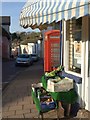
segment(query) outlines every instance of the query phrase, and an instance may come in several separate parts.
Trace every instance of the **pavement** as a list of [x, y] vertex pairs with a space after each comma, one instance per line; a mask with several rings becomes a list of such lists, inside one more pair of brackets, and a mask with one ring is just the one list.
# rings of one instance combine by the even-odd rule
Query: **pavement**
[[[43, 71], [43, 67], [41, 61], [40, 61], [36, 63], [35, 63], [34, 67], [32, 64], [31, 69], [29, 66], [25, 71], [25, 72], [19, 74], [4, 90], [2, 94], [2, 118], [38, 118], [39, 116], [38, 112], [34, 103], [33, 104], [33, 100], [31, 94], [31, 85], [32, 83], [36, 83], [40, 82], [40, 80], [44, 72]], [[55, 110], [53, 110], [44, 114], [44, 118], [55, 118], [56, 120], [57, 116], [57, 111]], [[78, 116], [77, 116], [78, 118], [83, 117], [83, 114], [80, 114], [83, 112], [78, 112]], [[61, 117], [63, 117], [63, 110], [62, 108], [60, 109], [61, 113]], [[88, 111], [85, 117], [84, 115], [84, 118], [87, 118], [88, 116]], [[28, 76], [27, 78], [25, 77]], [[29, 71], [29, 75], [28, 73]]]
[[[41, 61], [38, 62], [34, 64], [36, 65], [33, 65], [27, 68], [23, 73], [23, 74], [22, 76], [22, 72], [5, 88], [2, 94], [2, 118], [38, 118], [39, 116], [38, 112], [34, 103], [33, 102], [31, 95], [31, 85], [32, 83], [36, 83], [40, 82], [40, 80], [44, 72], [43, 71], [43, 67]], [[45, 113], [44, 117], [49, 117], [47, 118], [54, 116], [52, 117], [57, 118], [57, 115], [55, 110], [53, 110], [47, 113]], [[29, 77], [24, 77], [27, 76]]]

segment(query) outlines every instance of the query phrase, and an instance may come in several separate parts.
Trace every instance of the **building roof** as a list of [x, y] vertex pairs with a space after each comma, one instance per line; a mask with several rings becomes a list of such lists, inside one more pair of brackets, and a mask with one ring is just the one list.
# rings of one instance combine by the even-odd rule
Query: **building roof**
[[0, 27], [0, 34], [1, 36], [5, 36], [9, 39], [10, 39], [10, 35], [1, 25]]
[[11, 22], [10, 21], [10, 16], [0, 16], [0, 25], [9, 25], [9, 27]]

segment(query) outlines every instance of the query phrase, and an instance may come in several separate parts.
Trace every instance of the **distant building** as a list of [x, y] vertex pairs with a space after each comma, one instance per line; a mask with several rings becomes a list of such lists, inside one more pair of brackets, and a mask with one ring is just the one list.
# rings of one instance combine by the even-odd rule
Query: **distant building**
[[22, 54], [28, 53], [28, 46], [26, 45], [20, 45], [21, 53]]
[[28, 43], [28, 53], [31, 54], [35, 53], [35, 43]]
[[2, 49], [2, 54], [1, 52], [2, 56], [1, 54], [2, 58], [4, 58], [9, 59], [11, 54], [11, 39], [9, 30], [10, 24], [10, 16], [0, 16], [0, 49]]

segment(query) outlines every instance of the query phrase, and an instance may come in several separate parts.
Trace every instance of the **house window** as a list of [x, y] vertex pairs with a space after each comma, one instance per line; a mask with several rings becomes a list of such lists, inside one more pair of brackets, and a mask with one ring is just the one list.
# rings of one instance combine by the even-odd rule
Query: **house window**
[[76, 20], [74, 19], [75, 20], [70, 20], [69, 27], [70, 27], [69, 32], [69, 70], [77, 73], [81, 73], [81, 53], [82, 39], [82, 18], [80, 18]]

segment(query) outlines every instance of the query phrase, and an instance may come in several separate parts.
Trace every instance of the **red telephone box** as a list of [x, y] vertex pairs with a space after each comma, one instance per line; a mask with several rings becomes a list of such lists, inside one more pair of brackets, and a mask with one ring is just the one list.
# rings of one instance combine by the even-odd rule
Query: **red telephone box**
[[44, 49], [44, 70], [45, 72], [49, 72], [53, 70], [51, 69], [55, 66], [61, 65], [60, 64], [60, 30], [52, 30], [45, 32]]

